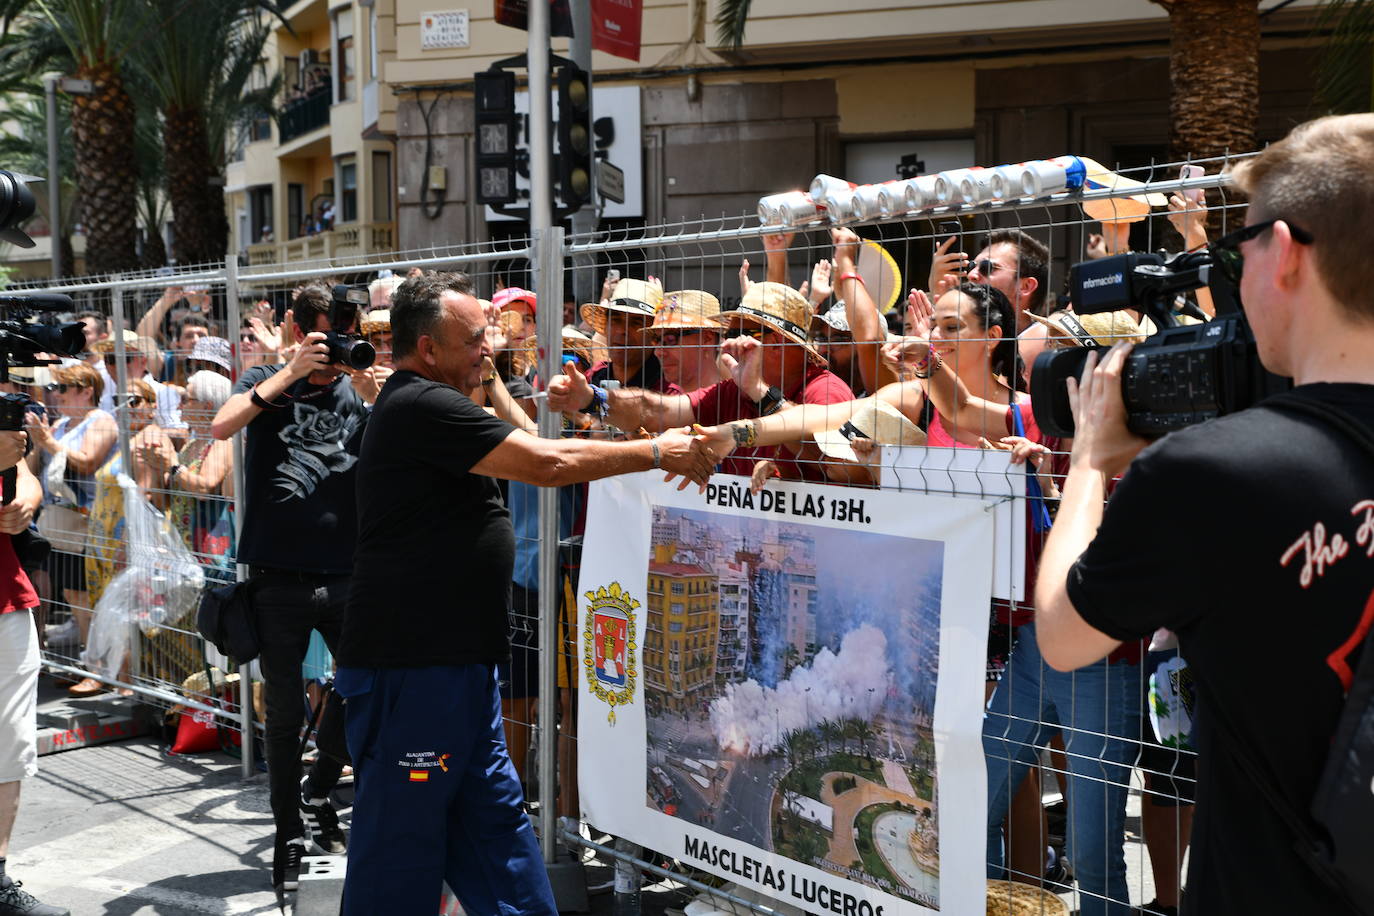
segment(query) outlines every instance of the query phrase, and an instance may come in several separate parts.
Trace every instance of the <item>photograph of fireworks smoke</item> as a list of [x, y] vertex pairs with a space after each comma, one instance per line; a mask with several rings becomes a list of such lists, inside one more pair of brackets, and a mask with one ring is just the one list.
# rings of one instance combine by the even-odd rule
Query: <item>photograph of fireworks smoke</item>
[[653, 510], [642, 665], [646, 708], [647, 806], [720, 834], [930, 907], [939, 909], [939, 811], [933, 723], [938, 673], [943, 543], [866, 532], [657, 506]]

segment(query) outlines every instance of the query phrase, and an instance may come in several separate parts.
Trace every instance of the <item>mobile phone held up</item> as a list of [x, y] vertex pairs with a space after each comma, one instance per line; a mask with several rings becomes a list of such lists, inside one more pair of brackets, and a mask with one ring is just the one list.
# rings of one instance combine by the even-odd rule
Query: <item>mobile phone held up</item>
[[[1191, 165], [1183, 165], [1180, 171], [1180, 180], [1200, 178], [1205, 175], [1205, 171], [1201, 166]], [[1187, 200], [1195, 204], [1203, 204], [1205, 197], [1205, 189], [1198, 188], [1184, 190], [1181, 195]]]

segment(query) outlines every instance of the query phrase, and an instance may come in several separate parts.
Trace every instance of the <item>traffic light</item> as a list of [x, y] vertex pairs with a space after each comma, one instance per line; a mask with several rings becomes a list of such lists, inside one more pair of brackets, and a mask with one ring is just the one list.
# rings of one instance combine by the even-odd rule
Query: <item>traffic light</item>
[[560, 68], [558, 82], [559, 198], [565, 210], [574, 211], [592, 201], [593, 161], [590, 81], [588, 72], [571, 63], [566, 63]]
[[515, 110], [515, 75], [510, 71], [490, 70], [475, 75], [475, 118], [476, 134], [477, 202], [483, 204], [508, 204], [517, 200], [516, 183], [517, 159], [516, 155], [517, 121]]

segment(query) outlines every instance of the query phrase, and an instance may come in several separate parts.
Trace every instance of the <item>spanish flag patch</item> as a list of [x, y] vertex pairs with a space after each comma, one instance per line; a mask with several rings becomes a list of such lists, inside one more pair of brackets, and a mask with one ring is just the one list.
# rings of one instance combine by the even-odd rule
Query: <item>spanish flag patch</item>
[[414, 782], [425, 782], [428, 780], [429, 776], [428, 770], [422, 769], [411, 769], [409, 773], [409, 781]]

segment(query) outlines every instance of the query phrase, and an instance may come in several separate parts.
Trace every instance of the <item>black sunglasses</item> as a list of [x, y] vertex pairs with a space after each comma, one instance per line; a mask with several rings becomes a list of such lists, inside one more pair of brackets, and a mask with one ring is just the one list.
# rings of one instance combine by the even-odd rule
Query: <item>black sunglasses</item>
[[70, 386], [64, 383], [51, 382], [43, 386], [43, 390], [49, 392], [55, 392], [65, 394], [69, 389], [69, 387], [74, 388], [79, 387], [74, 385]]
[[1239, 284], [1243, 270], [1244, 258], [1239, 245], [1256, 238], [1273, 227], [1279, 221], [1285, 222], [1293, 239], [1300, 244], [1310, 245], [1316, 240], [1311, 233], [1288, 220], [1279, 217], [1243, 227], [1220, 238], [1209, 246], [1213, 261], [1224, 276], [1233, 284]]
[[980, 259], [975, 261], [973, 267], [982, 277], [991, 277], [1000, 266], [990, 259]]

